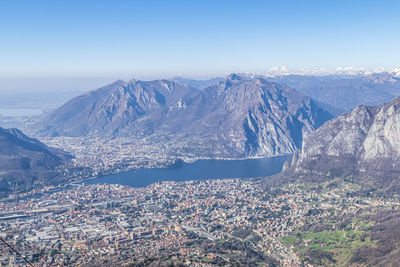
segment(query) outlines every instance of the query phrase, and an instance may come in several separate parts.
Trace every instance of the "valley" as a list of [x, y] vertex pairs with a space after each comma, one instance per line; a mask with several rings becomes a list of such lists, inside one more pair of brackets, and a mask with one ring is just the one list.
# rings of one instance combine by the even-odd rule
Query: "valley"
[[[59, 180], [47, 180], [36, 176], [16, 187], [8, 187], [6, 197], [1, 201], [0, 226], [2, 237], [8, 240], [34, 264], [65, 265], [155, 266], [170, 263], [174, 265], [201, 265], [326, 266], [393, 265], [397, 260], [397, 239], [391, 239], [387, 232], [399, 231], [396, 219], [400, 206], [396, 172], [398, 164], [397, 137], [398, 98], [379, 106], [359, 106], [352, 111], [340, 115], [337, 108], [313, 100], [282, 84], [272, 83], [260, 78], [251, 79], [233, 74], [216, 84], [201, 90], [163, 80], [148, 82], [117, 82], [73, 99], [51, 113], [19, 120], [24, 130], [38, 139], [29, 138], [17, 130], [5, 130], [36, 146], [29, 149], [59, 153], [63, 156], [56, 173]], [[252, 158], [258, 158], [261, 172], [256, 174], [254, 166], [244, 174], [232, 173], [225, 177], [223, 173], [235, 170], [236, 159], [248, 164]], [[167, 175], [162, 173], [178, 162], [191, 164], [176, 169], [199, 165], [197, 172]], [[265, 162], [260, 158], [294, 154], [283, 166], [283, 171]], [[200, 166], [203, 160], [230, 160], [232, 166], [218, 167], [214, 175], [211, 165]], [[6, 264], [11, 260], [21, 263], [21, 259], [3, 249], [1, 263]], [[34, 231], [25, 231], [33, 222], [37, 225]], [[11, 171], [3, 170], [1, 176], [6, 177]], [[139, 178], [147, 181], [135, 181], [135, 169]], [[34, 169], [23, 171], [32, 176]], [[204, 167], [210, 172], [202, 176]], [[10, 185], [10, 178], [3, 178]]]
[[56, 267], [67, 266], [90, 267], [215, 267], [398, 267], [400, 262], [400, 51], [400, 0], [371, 1], [299, 1], [293, 0], [203, 1], [36, 1], [0, 1], [0, 204], [0, 267]]

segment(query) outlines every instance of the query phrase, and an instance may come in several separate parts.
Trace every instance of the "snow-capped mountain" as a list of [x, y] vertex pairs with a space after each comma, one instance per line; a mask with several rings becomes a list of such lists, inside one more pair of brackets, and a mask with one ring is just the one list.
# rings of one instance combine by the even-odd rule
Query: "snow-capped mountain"
[[343, 67], [331, 68], [302, 69], [295, 69], [284, 66], [280, 66], [278, 67], [272, 67], [263, 72], [255, 74], [258, 75], [262, 75], [266, 77], [282, 76], [287, 75], [311, 75], [315, 76], [336, 75], [347, 75], [351, 76], [364, 75], [370, 75], [376, 73], [380, 73], [387, 72], [396, 76], [400, 77], [400, 67], [390, 68], [385, 68], [381, 67], [373, 69], [358, 67], [347, 66]]

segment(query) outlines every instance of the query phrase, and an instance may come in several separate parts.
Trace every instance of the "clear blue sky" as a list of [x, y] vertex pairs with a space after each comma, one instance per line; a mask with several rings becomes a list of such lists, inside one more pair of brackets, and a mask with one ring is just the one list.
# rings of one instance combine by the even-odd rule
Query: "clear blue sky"
[[2, 0], [0, 4], [0, 77], [71, 77], [82, 76], [127, 77], [153, 77], [179, 75], [218, 75], [229, 72], [258, 72], [273, 66], [283, 65], [294, 68], [308, 68], [350, 66], [363, 67], [393, 67], [400, 64], [400, 1], [374, 0], [346, 0], [251, 1], [193, 0], [176, 1], [170, 0], [156, 1], [152, 0], [134, 1], [111, 0], [107, 1], [67, 1], [34, 1]]

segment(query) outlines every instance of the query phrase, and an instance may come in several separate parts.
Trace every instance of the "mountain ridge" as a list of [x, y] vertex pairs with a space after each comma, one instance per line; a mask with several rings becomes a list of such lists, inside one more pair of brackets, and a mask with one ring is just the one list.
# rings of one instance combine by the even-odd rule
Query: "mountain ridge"
[[[201, 90], [196, 89], [167, 80], [118, 82], [74, 98], [42, 120], [42, 135], [98, 136], [110, 138], [117, 136], [129, 136], [133, 138], [140, 138], [148, 136], [167, 136], [177, 142], [184, 141], [187, 150], [194, 149], [202, 156], [225, 157], [231, 155], [235, 157], [258, 156], [268, 156], [291, 153], [301, 146], [302, 138], [331, 118], [331, 114], [320, 107], [318, 103], [285, 85], [269, 82], [263, 79], [248, 79], [232, 73], [225, 80]], [[106, 92], [102, 94], [97, 93], [92, 100], [91, 96], [97, 92]]]
[[3, 196], [11, 192], [28, 190], [40, 184], [47, 184], [58, 183], [67, 179], [56, 169], [66, 163], [71, 159], [70, 155], [58, 149], [48, 147], [39, 141], [27, 136], [17, 129], [5, 129], [0, 127], [0, 195]]
[[[90, 92], [84, 94], [70, 100], [55, 111], [46, 116], [43, 121], [46, 126], [42, 129], [42, 134], [46, 135], [63, 135], [80, 136], [92, 133], [100, 135], [112, 135], [117, 131], [126, 126], [125, 123], [133, 121], [146, 113], [152, 113], [158, 108], [176, 100], [175, 90], [174, 87], [177, 83], [169, 81], [163, 80], [145, 82], [132, 80], [128, 82], [119, 80], [115, 82]], [[178, 96], [182, 97], [186, 94], [194, 93], [196, 90], [187, 86], [178, 85], [182, 92], [178, 92]], [[158, 82], [157, 90], [151, 86]], [[136, 128], [135, 131], [140, 132], [140, 128]], [[150, 128], [145, 130], [152, 131]]]
[[330, 105], [344, 111], [349, 111], [355, 108], [359, 105], [378, 105], [382, 103], [387, 102], [400, 95], [400, 78], [390, 73], [383, 72], [379, 73], [374, 73], [366, 75], [353, 75], [345, 77], [341, 76], [331, 76], [293, 75], [273, 76], [265, 78], [268, 80], [286, 84], [297, 89], [300, 92], [316, 100]]

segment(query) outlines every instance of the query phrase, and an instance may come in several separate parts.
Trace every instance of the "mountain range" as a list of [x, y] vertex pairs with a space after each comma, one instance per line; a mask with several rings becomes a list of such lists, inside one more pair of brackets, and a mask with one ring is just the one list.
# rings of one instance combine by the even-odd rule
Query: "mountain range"
[[382, 103], [387, 102], [400, 95], [400, 78], [392, 73], [383, 72], [366, 75], [353, 75], [349, 76], [337, 75], [321, 76], [299, 75], [286, 75], [282, 76], [266, 77], [269, 81], [284, 83], [294, 88], [303, 94], [321, 102], [329, 104], [340, 110], [349, 111], [360, 105], [378, 105]]
[[[272, 82], [283, 83], [295, 89], [301, 93], [323, 103], [329, 104], [337, 110], [330, 110], [337, 115], [346, 111], [350, 111], [359, 105], [378, 105], [384, 102], [387, 102], [400, 95], [400, 67], [386, 70], [382, 69], [372, 70], [351, 67], [339, 68], [331, 70], [327, 69], [308, 70], [293, 70], [286, 67], [274, 67], [260, 74], [243, 73], [239, 74], [242, 78], [249, 79], [261, 78]], [[186, 84], [196, 88], [202, 89], [217, 83], [224, 78], [217, 77], [206, 80], [197, 80], [178, 77], [172, 79], [177, 82]]]
[[40, 134], [54, 136], [91, 136], [112, 138], [119, 136], [128, 136], [134, 138], [153, 136], [167, 137], [185, 150], [190, 150], [201, 156], [227, 157], [266, 156], [292, 153], [301, 146], [303, 138], [333, 117], [321, 104], [283, 84], [267, 81], [261, 78], [245, 79], [235, 74], [231, 74], [225, 80], [201, 90], [169, 80], [141, 81], [133, 80], [128, 82], [118, 81], [104, 87], [79, 96], [69, 101], [59, 108], [44, 117], [39, 124]]
[[[38, 134], [48, 136], [97, 137], [107, 139], [118, 137], [127, 137], [138, 140], [149, 138], [155, 142], [166, 142], [184, 156], [186, 152], [197, 157], [236, 158], [259, 156], [270, 156], [294, 153], [293, 160], [284, 175], [291, 173], [292, 177], [306, 176], [316, 180], [339, 176], [351, 177], [355, 175], [370, 183], [383, 185], [391, 190], [397, 190], [396, 176], [400, 166], [400, 130], [398, 124], [400, 97], [393, 100], [399, 89], [399, 78], [391, 73], [381, 73], [350, 77], [336, 76], [301, 76], [291, 75], [268, 77], [249, 77], [232, 74], [215, 84], [202, 89], [192, 87], [180, 77], [180, 82], [168, 80], [143, 81], [133, 80], [127, 82], [119, 80], [106, 86], [71, 99], [59, 108], [43, 116], [35, 126]], [[55, 177], [54, 169], [64, 162], [66, 155], [48, 147], [38, 141], [27, 137], [19, 131], [2, 129], [4, 147], [0, 150], [3, 158], [1, 165], [2, 191], [24, 186], [22, 182], [11, 183], [10, 177], [20, 171], [29, 185]], [[339, 107], [347, 109], [361, 102], [376, 103], [374, 102], [389, 102], [378, 106], [362, 105], [347, 113], [340, 115]], [[322, 101], [317, 101], [285, 84], [290, 84]], [[9, 140], [18, 140], [19, 146], [12, 147]], [[35, 170], [40, 170], [44, 179]], [[335, 108], [325, 103], [332, 103]]]
[[30, 189], [38, 185], [58, 183], [66, 179], [57, 171], [57, 167], [69, 161], [70, 155], [60, 150], [48, 147], [37, 140], [27, 136], [17, 129], [5, 129], [0, 127], [0, 196], [3, 196], [12, 191], [21, 191]]
[[363, 76], [373, 74], [377, 74], [385, 72], [400, 78], [400, 67], [388, 68], [379, 67], [374, 69], [370, 69], [361, 67], [355, 67], [351, 66], [332, 68], [327, 68], [305, 69], [293, 69], [286, 66], [274, 66], [262, 72], [253, 75], [260, 75], [266, 77], [272, 77], [288, 75], [314, 76]]

